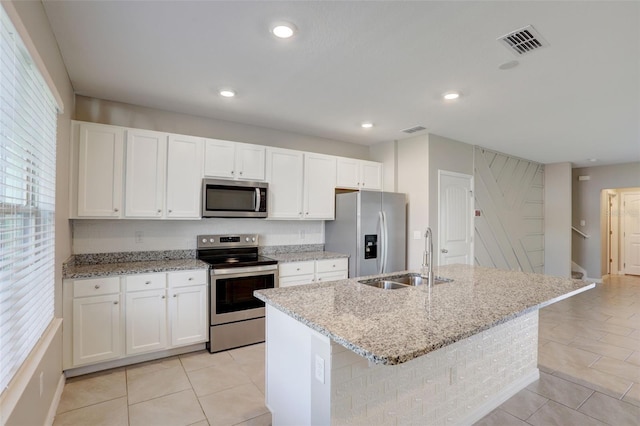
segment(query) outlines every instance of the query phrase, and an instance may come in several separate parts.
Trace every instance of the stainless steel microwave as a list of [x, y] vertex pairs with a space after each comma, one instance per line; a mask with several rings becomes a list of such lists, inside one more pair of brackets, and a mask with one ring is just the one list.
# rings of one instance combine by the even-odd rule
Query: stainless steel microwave
[[251, 218], [267, 218], [267, 197], [268, 183], [264, 182], [237, 181], [217, 179], [203, 179], [202, 192], [202, 217]]

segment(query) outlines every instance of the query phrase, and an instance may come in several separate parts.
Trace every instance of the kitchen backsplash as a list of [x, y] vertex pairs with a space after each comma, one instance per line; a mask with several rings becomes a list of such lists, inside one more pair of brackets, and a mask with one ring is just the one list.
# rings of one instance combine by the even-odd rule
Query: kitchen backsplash
[[149, 251], [176, 250], [194, 250], [196, 246], [196, 236], [202, 234], [232, 234], [237, 233], [260, 234], [260, 246], [274, 246], [324, 244], [324, 221], [274, 221], [255, 219], [208, 219], [192, 221], [119, 220], [72, 220], [73, 238], [73, 254]]

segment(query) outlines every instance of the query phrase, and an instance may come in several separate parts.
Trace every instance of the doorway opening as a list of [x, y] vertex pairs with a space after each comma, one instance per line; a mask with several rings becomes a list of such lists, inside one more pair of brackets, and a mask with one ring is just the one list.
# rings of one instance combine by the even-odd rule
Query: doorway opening
[[604, 189], [601, 193], [601, 251], [602, 255], [601, 266], [603, 273], [610, 275], [640, 275], [640, 187], [628, 188]]

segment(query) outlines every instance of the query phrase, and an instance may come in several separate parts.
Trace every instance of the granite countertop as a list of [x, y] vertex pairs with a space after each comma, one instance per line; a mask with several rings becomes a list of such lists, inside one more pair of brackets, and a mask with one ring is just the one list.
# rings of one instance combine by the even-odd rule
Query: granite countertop
[[334, 259], [341, 258], [348, 258], [350, 255], [338, 253], [323, 251], [312, 251], [310, 252], [292, 252], [286, 253], [268, 254], [267, 256], [271, 258], [279, 261], [284, 263], [289, 262], [308, 261], [315, 260]]
[[[389, 365], [403, 363], [529, 312], [594, 287], [596, 285], [577, 280], [558, 278], [537, 274], [502, 270], [466, 265], [447, 265], [436, 269], [436, 275], [451, 278], [453, 282], [435, 285], [430, 289], [426, 285], [393, 290], [385, 290], [358, 283], [358, 280], [374, 277], [364, 277], [330, 282], [256, 291], [256, 297], [338, 343], [375, 363]], [[390, 277], [403, 272], [396, 272], [377, 276]]]
[[93, 264], [69, 264], [64, 269], [63, 278], [68, 279], [88, 278], [149, 273], [199, 269], [208, 269], [210, 265], [193, 257], [192, 259], [174, 259], [152, 260]]

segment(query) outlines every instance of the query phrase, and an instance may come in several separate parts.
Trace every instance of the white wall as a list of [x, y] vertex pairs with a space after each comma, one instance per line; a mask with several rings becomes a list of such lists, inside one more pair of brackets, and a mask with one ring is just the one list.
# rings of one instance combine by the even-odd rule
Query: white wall
[[[605, 260], [602, 255], [601, 216], [603, 212], [601, 208], [601, 191], [606, 189], [640, 187], [640, 162], [615, 165], [578, 168], [572, 170], [572, 224], [591, 237], [586, 240], [574, 232], [572, 236], [572, 260], [585, 269], [589, 278], [600, 279], [603, 275]], [[578, 176], [590, 176], [589, 180], [578, 181]], [[579, 225], [581, 220], [585, 221], [585, 227]]]
[[[202, 234], [253, 233], [260, 234], [260, 246], [318, 244], [324, 244], [324, 221], [284, 221], [252, 219], [206, 219], [195, 221], [114, 220], [95, 220], [75, 219], [73, 223], [73, 252], [77, 254], [167, 250], [183, 250], [196, 248], [196, 236]], [[136, 232], [142, 232], [142, 242], [136, 242]]]
[[397, 142], [397, 192], [406, 193], [408, 202], [407, 211], [407, 268], [412, 269], [420, 268], [422, 264], [422, 255], [424, 248], [424, 240], [422, 236], [426, 228], [430, 224], [429, 211], [428, 207], [430, 198], [429, 189], [429, 134], [405, 139]]
[[[71, 229], [68, 218], [68, 191], [70, 136], [70, 122], [74, 109], [74, 99], [72, 86], [42, 4], [38, 1], [2, 1], [4, 6], [16, 27], [24, 26], [26, 33], [20, 35], [29, 38], [35, 47], [64, 104], [65, 109], [63, 114], [59, 115], [57, 127], [56, 168], [55, 272], [55, 317], [62, 318], [62, 263], [71, 255]], [[2, 393], [0, 411], [0, 424], [17, 425], [45, 424], [49, 407], [54, 401], [58, 383], [62, 375], [62, 329], [58, 326], [49, 328], [37, 350], [32, 353], [14, 381], [10, 384], [9, 388]], [[40, 395], [40, 373], [43, 374], [44, 391]], [[12, 404], [6, 404], [8, 400], [13, 400]]]
[[571, 163], [545, 164], [544, 207], [544, 224], [545, 274], [563, 277], [571, 277]]

